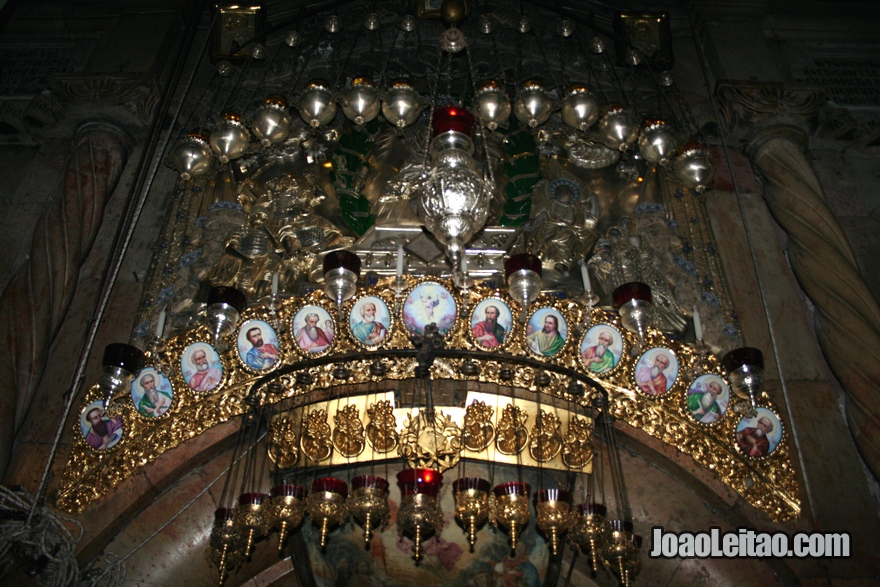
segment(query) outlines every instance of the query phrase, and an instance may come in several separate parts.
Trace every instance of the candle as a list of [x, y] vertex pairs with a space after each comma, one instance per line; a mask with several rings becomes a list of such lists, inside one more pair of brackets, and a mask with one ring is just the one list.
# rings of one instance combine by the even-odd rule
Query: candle
[[589, 270], [586, 262], [581, 261], [581, 270], [584, 289], [585, 292], [591, 292], [591, 286], [589, 274]]
[[273, 297], [277, 296], [279, 288], [279, 276], [278, 272], [274, 272], [272, 280], [272, 288], [271, 292]]
[[158, 338], [162, 338], [164, 331], [165, 324], [166, 320], [166, 307], [163, 307], [160, 313], [156, 329], [156, 335]]
[[694, 324], [695, 336], [698, 341], [701, 341], [703, 337], [702, 327], [700, 315], [698, 310], [696, 306], [694, 306], [693, 311], [693, 320]]
[[397, 256], [396, 275], [399, 281], [402, 278], [404, 266], [404, 250], [402, 245], [398, 245]]

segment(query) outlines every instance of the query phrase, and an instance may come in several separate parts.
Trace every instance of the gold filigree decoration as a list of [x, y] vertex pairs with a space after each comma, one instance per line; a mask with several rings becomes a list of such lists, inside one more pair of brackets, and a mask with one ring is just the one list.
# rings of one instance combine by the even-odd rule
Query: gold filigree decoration
[[393, 408], [389, 400], [381, 400], [368, 408], [368, 415], [370, 419], [366, 429], [367, 438], [372, 448], [375, 452], [384, 454], [391, 451], [397, 447], [399, 438], [396, 428], [396, 420], [393, 413]]
[[477, 400], [471, 403], [466, 409], [463, 424], [463, 441], [464, 447], [471, 451], [478, 452], [487, 448], [495, 438], [495, 428], [491, 421], [494, 412], [493, 408], [482, 401]]
[[460, 427], [441, 411], [436, 411], [432, 417], [424, 410], [413, 416], [408, 415], [404, 425], [404, 432], [401, 436], [398, 454], [405, 459], [412, 468], [432, 468], [442, 472], [454, 466], [460, 460], [462, 444]]
[[581, 469], [592, 461], [593, 457], [593, 447], [591, 439], [593, 428], [590, 420], [572, 415], [569, 420], [568, 430], [565, 435], [562, 450], [562, 458], [565, 465], [574, 469]]
[[546, 411], [541, 409], [536, 418], [536, 422], [531, 431], [531, 438], [529, 444], [529, 452], [534, 459], [540, 462], [546, 462], [551, 460], [558, 455], [562, 448], [563, 440], [560, 429], [561, 425], [560, 419], [555, 413]]
[[337, 411], [334, 420], [335, 425], [332, 436], [334, 446], [339, 453], [348, 458], [356, 457], [364, 451], [366, 445], [365, 436], [365, 430], [356, 405], [348, 404]]
[[[611, 416], [692, 457], [701, 468], [718, 478], [775, 521], [789, 521], [801, 514], [800, 489], [790, 434], [784, 436], [774, 453], [759, 459], [749, 459], [736, 448], [735, 437], [738, 419], [729, 414], [710, 427], [694, 422], [683, 397], [697, 372], [720, 372], [717, 358], [666, 337], [658, 331], [649, 329], [644, 348], [663, 347], [673, 351], [681, 364], [677, 384], [664, 395], [647, 398], [633, 388], [635, 358], [624, 354], [617, 369], [598, 380], [608, 397]], [[244, 399], [259, 376], [242, 368], [231, 350], [221, 355], [224, 368], [224, 385], [208, 395], [192, 392], [177, 369], [169, 377], [175, 391], [175, 401], [164, 418], [153, 420], [136, 417], [131, 402], [123, 400], [118, 408], [125, 422], [123, 437], [111, 451], [93, 451], [83, 437], [78, 419], [71, 424], [72, 449], [54, 500], [60, 510], [79, 513], [167, 452], [218, 425], [247, 412]], [[280, 385], [267, 387], [259, 396], [262, 406], [295, 399], [300, 406], [315, 403], [331, 387], [340, 398], [359, 385], [412, 379], [416, 361], [410, 357], [394, 355], [382, 357], [383, 373], [370, 370], [377, 358], [351, 358], [351, 353], [364, 351], [345, 335], [335, 338], [333, 351], [351, 374], [343, 388], [333, 372], [341, 363], [314, 365], [303, 362], [291, 332], [279, 332], [280, 358], [276, 380]], [[442, 357], [431, 371], [433, 379], [474, 380], [460, 372], [465, 360], [476, 362], [480, 370], [479, 382], [526, 390], [556, 402], [569, 402], [582, 408], [592, 406], [594, 391], [574, 398], [568, 391], [570, 376], [510, 360], [533, 357], [526, 349], [524, 329], [514, 329], [504, 353], [487, 353], [476, 358]], [[363, 454], [384, 455], [400, 445], [392, 403], [383, 408], [360, 406], [371, 417], [365, 433], [372, 450]], [[162, 347], [148, 350], [148, 364], [178, 364], [187, 346], [212, 337], [204, 325], [184, 334], [169, 338]], [[508, 417], [506, 434], [501, 434], [504, 412], [500, 403], [496, 405], [496, 442], [485, 450], [496, 454], [530, 456], [502, 451], [527, 445], [527, 430], [516, 433], [515, 418]], [[285, 299], [276, 305], [277, 319], [289, 324], [294, 314], [306, 304], [321, 305], [326, 301], [321, 290]], [[552, 300], [544, 294], [534, 302], [535, 307], [555, 306], [572, 326], [582, 322], [586, 309], [577, 300]], [[558, 354], [538, 361], [591, 376], [580, 360], [578, 344], [568, 344]], [[447, 348], [471, 349], [469, 321], [460, 318], [445, 339]], [[618, 329], [629, 346], [637, 343], [635, 336], [621, 328], [618, 315], [594, 307], [589, 323], [606, 323]], [[393, 351], [413, 348], [403, 328], [395, 328], [382, 350]], [[475, 305], [487, 297], [499, 297], [517, 305], [496, 290], [477, 285], [469, 291], [468, 305]], [[363, 290], [362, 295], [383, 295], [395, 279], [391, 277]], [[248, 317], [273, 320], [266, 305], [249, 308]], [[85, 394], [80, 410], [103, 396], [96, 385]], [[778, 413], [785, 411], [763, 393], [758, 402]], [[548, 376], [546, 385], [537, 387], [534, 380], [541, 370]], [[410, 288], [419, 280], [404, 276]], [[332, 438], [327, 438], [324, 452], [332, 448]], [[349, 313], [353, 304], [347, 301], [342, 312]]]
[[297, 463], [299, 454], [296, 441], [297, 436], [296, 431], [296, 425], [292, 418], [288, 417], [282, 417], [274, 419], [270, 426], [267, 441], [267, 448], [269, 457], [279, 468], [283, 469], [291, 467]]
[[502, 417], [497, 426], [496, 446], [499, 452], [508, 455], [514, 455], [520, 453], [525, 447], [528, 441], [528, 430], [526, 426], [528, 415], [524, 410], [512, 404], [508, 404], [504, 409], [502, 413]]
[[331, 428], [328, 423], [326, 410], [319, 409], [311, 412], [306, 416], [304, 424], [304, 432], [301, 439], [301, 447], [305, 456], [312, 462], [319, 462], [328, 459], [331, 455], [333, 448], [330, 437]]

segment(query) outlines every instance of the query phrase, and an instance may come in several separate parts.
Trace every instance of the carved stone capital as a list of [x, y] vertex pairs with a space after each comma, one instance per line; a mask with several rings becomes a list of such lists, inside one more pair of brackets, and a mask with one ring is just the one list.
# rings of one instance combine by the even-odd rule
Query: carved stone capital
[[144, 123], [149, 121], [159, 98], [155, 80], [150, 76], [139, 74], [101, 74], [68, 73], [53, 75], [50, 81], [54, 92], [70, 100], [127, 106]]
[[749, 142], [760, 132], [767, 128], [781, 126], [798, 128], [806, 137], [814, 133], [819, 123], [819, 114], [830, 98], [828, 91], [822, 86], [723, 80], [718, 82], [715, 93], [723, 123], [727, 131], [744, 143]]

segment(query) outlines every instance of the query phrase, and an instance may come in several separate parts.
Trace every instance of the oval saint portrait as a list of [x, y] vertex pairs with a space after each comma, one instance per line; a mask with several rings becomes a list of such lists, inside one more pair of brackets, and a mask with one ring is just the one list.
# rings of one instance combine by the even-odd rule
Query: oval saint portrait
[[432, 323], [436, 325], [440, 334], [445, 335], [453, 328], [457, 314], [457, 305], [452, 295], [446, 288], [439, 284], [431, 282], [426, 282], [415, 287], [406, 298], [403, 310], [403, 319], [406, 329], [414, 334], [424, 334], [426, 327]]
[[368, 347], [377, 347], [386, 341], [391, 327], [391, 316], [388, 306], [381, 298], [374, 296], [366, 296], [359, 299], [354, 305], [349, 316], [349, 325], [352, 336], [361, 344]]
[[329, 350], [333, 343], [335, 337], [333, 320], [329, 313], [323, 307], [312, 305], [304, 307], [297, 312], [293, 319], [292, 332], [297, 345], [301, 352], [311, 354], [320, 354]]
[[586, 331], [581, 341], [580, 348], [580, 355], [582, 363], [591, 373], [604, 374], [614, 370], [619, 364], [623, 351], [623, 339], [620, 333], [615, 327], [605, 324], [596, 324]]
[[560, 312], [552, 308], [543, 307], [535, 311], [529, 319], [526, 328], [526, 338], [529, 349], [536, 354], [547, 357], [554, 356], [562, 350], [566, 342], [568, 333], [567, 322]]
[[239, 357], [248, 368], [257, 371], [267, 371], [276, 366], [280, 358], [279, 343], [277, 333], [268, 323], [262, 320], [252, 319], [244, 322], [240, 327], [237, 338], [237, 349]]
[[199, 342], [186, 347], [181, 359], [181, 372], [187, 385], [193, 390], [199, 392], [208, 392], [216, 389], [223, 379], [223, 366], [220, 358], [215, 349], [209, 343]]
[[704, 374], [695, 379], [689, 387], [687, 395], [687, 405], [690, 415], [698, 422], [705, 424], [710, 424], [719, 420], [725, 413], [729, 404], [730, 396], [729, 387], [720, 376], [712, 374]]
[[123, 420], [121, 415], [111, 417], [106, 414], [101, 399], [89, 404], [82, 412], [80, 418], [81, 431], [86, 441], [93, 449], [101, 451], [110, 449], [119, 443], [123, 435]]
[[513, 325], [513, 316], [509, 307], [503, 300], [496, 298], [488, 298], [481, 301], [473, 310], [470, 323], [472, 336], [475, 343], [486, 349], [494, 349], [503, 346], [507, 341], [511, 333]]
[[658, 396], [667, 393], [674, 384], [677, 378], [679, 369], [679, 363], [675, 355], [671, 350], [664, 348], [652, 348], [642, 354], [635, 367], [635, 382], [638, 389], [643, 393], [650, 396]]
[[158, 418], [164, 415], [170, 408], [173, 402], [173, 390], [170, 382], [167, 377], [152, 367], [148, 367], [141, 370], [137, 377], [131, 383], [131, 394], [134, 406], [138, 414], [147, 418]]
[[756, 416], [752, 418], [742, 418], [736, 428], [736, 442], [741, 452], [750, 457], [759, 458], [771, 454], [778, 446], [782, 438], [783, 428], [778, 416], [770, 409], [758, 406]]

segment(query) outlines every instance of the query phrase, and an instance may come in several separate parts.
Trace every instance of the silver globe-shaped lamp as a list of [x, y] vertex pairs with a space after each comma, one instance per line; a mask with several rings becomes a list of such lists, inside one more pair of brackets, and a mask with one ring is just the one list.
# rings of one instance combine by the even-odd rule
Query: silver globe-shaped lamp
[[536, 256], [526, 253], [510, 256], [504, 263], [509, 295], [518, 301], [523, 308], [518, 321], [524, 324], [527, 318], [529, 305], [540, 295], [542, 269], [541, 260]]
[[352, 80], [350, 87], [342, 95], [341, 104], [344, 115], [358, 125], [362, 125], [375, 119], [381, 111], [381, 104], [378, 92], [373, 81], [366, 77], [357, 77]]
[[301, 95], [297, 104], [301, 117], [306, 123], [315, 128], [327, 124], [332, 121], [336, 114], [337, 106], [327, 83], [321, 80], [313, 80], [308, 85], [305, 92]]
[[712, 180], [714, 170], [709, 153], [705, 146], [700, 144], [691, 142], [682, 146], [676, 153], [673, 168], [674, 175], [681, 182], [684, 187], [692, 189], [699, 193], [705, 191]]
[[179, 172], [182, 179], [187, 180], [204, 174], [210, 169], [213, 156], [210, 144], [210, 135], [204, 131], [193, 131], [173, 148], [171, 155], [174, 166]]
[[208, 296], [208, 304], [206, 310], [206, 323], [214, 338], [214, 346], [218, 353], [224, 352], [229, 346], [222, 340], [234, 330], [240, 318], [241, 312], [246, 308], [246, 298], [242, 292], [232, 287], [220, 286], [211, 289]]
[[222, 118], [216, 129], [210, 134], [210, 145], [222, 164], [240, 158], [248, 150], [250, 137], [248, 131], [243, 122], [240, 114], [236, 112], [227, 112]]
[[482, 84], [477, 91], [475, 101], [476, 109], [485, 127], [491, 130], [497, 129], [499, 125], [507, 121], [511, 113], [512, 109], [509, 98], [499, 82], [492, 80]]
[[122, 343], [111, 343], [105, 347], [102, 364], [102, 374], [99, 379], [98, 384], [103, 394], [103, 406], [105, 410], [109, 409], [111, 401], [118, 395], [127, 393], [134, 378], [143, 367], [145, 362], [144, 353], [136, 347]]
[[286, 100], [280, 96], [274, 95], [267, 98], [254, 115], [252, 126], [252, 131], [261, 144], [266, 147], [283, 142], [289, 136], [291, 129], [291, 122], [288, 112], [288, 106]]
[[621, 319], [621, 324], [629, 331], [637, 335], [639, 339], [639, 345], [635, 352], [640, 352], [648, 329], [653, 320], [653, 297], [649, 286], [640, 282], [632, 282], [623, 284], [614, 290], [612, 297]]
[[423, 107], [419, 94], [411, 83], [405, 80], [397, 80], [390, 87], [382, 101], [382, 113], [387, 121], [401, 129], [412, 124], [418, 119]]
[[741, 398], [749, 401], [753, 412], [757, 409], [757, 399], [762, 389], [764, 364], [762, 352], [758, 349], [749, 347], [741, 347], [728, 352], [722, 359], [722, 363], [727, 373], [733, 392]]
[[341, 316], [343, 302], [353, 297], [357, 290], [357, 281], [360, 274], [361, 263], [359, 257], [353, 253], [345, 250], [329, 252], [323, 259], [323, 272], [325, 283], [324, 291], [327, 296], [336, 303]]

